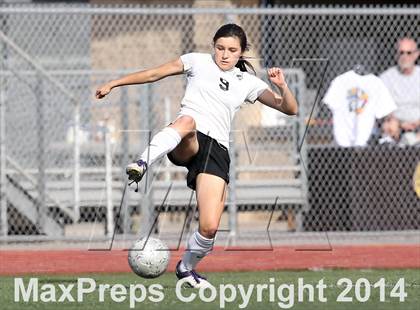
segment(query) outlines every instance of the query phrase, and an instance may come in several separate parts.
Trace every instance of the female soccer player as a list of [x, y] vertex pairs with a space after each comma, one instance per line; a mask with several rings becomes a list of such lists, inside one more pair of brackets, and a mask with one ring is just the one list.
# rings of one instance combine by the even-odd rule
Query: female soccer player
[[242, 28], [235, 24], [225, 24], [215, 34], [213, 40], [214, 54], [192, 53], [186, 54], [175, 60], [157, 67], [131, 74], [103, 85], [96, 92], [96, 99], [104, 98], [114, 87], [155, 82], [166, 77], [185, 73], [187, 77], [187, 88], [175, 121], [155, 135], [137, 162], [130, 164], [126, 168], [129, 180], [139, 183], [149, 166], [165, 155], [176, 165], [184, 166], [188, 169], [187, 186], [196, 191], [196, 196], [199, 213], [199, 228], [190, 237], [182, 260], [177, 263], [176, 274], [179, 279], [183, 279], [192, 287], [208, 286], [209, 282], [194, 270], [200, 260], [211, 252], [214, 240], [224, 208], [227, 184], [229, 180], [229, 133], [234, 114], [244, 102], [253, 103], [257, 100], [270, 107], [289, 115], [295, 115], [298, 109], [296, 100], [288, 88], [282, 72], [280, 68], [268, 68], [268, 78], [278, 89], [278, 93], [270, 89], [266, 83], [246, 70], [253, 67], [242, 57], [248, 46], [246, 35]]

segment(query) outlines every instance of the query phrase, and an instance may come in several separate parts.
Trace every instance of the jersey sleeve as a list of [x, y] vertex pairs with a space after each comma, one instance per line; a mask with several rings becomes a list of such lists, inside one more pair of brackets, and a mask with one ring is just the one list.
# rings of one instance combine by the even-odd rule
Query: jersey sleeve
[[189, 73], [191, 72], [194, 65], [195, 60], [196, 56], [196, 53], [190, 53], [180, 56], [180, 58], [184, 67], [184, 72]]
[[397, 109], [396, 103], [395, 102], [391, 94], [386, 86], [382, 81], [383, 80], [378, 80], [378, 103], [380, 103], [376, 105], [375, 117], [378, 119], [382, 118], [388, 115]]
[[245, 100], [245, 102], [254, 103], [258, 98], [265, 90], [269, 88], [268, 84], [259, 78], [252, 75], [249, 76], [253, 77], [250, 80], [250, 87], [249, 92]]

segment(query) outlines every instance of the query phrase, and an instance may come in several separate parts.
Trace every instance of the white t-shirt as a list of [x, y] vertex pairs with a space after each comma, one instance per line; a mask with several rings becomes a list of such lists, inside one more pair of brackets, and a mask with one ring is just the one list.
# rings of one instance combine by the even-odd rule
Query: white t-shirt
[[390, 92], [397, 105], [397, 109], [394, 113], [395, 117], [403, 121], [413, 121], [420, 120], [420, 66], [415, 66], [413, 73], [410, 75], [405, 75], [401, 74], [397, 67], [391, 67], [380, 75], [380, 77]]
[[197, 130], [215, 139], [229, 149], [229, 135], [232, 121], [235, 113], [244, 102], [254, 103], [264, 90], [270, 88], [265, 82], [253, 75], [246, 72], [242, 72], [236, 67], [228, 71], [224, 71], [219, 68], [215, 62], [212, 55], [200, 53], [191, 53], [180, 56], [184, 66], [184, 70], [187, 74], [187, 84], [186, 91], [181, 103], [181, 108], [178, 115], [188, 115], [194, 118]]
[[346, 147], [353, 146], [365, 146], [371, 134], [375, 122], [375, 118], [382, 118], [389, 114], [396, 109], [395, 103], [389, 92], [383, 82], [379, 78], [372, 74], [364, 75], [358, 75], [352, 70], [335, 78], [332, 82], [323, 100], [331, 110], [333, 114], [333, 119], [334, 137], [338, 145]]

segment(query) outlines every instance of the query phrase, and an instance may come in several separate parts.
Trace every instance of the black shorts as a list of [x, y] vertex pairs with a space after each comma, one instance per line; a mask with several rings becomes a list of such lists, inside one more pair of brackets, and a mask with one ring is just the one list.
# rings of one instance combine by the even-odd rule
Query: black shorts
[[187, 163], [181, 163], [175, 160], [172, 155], [168, 152], [168, 159], [174, 164], [178, 166], [183, 166], [188, 169], [187, 180], [187, 186], [195, 191], [196, 187], [196, 178], [199, 173], [206, 173], [220, 177], [229, 183], [229, 170], [230, 160], [229, 153], [226, 147], [220, 144], [214, 139], [198, 131], [196, 133], [199, 146], [199, 152]]

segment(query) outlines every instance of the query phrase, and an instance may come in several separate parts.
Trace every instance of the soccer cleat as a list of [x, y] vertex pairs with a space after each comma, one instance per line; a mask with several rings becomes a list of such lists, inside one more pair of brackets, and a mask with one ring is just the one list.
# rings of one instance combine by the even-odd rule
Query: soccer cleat
[[182, 272], [180, 269], [181, 260], [177, 263], [176, 268], [176, 275], [179, 280], [183, 279], [184, 280], [186, 285], [191, 288], [203, 288], [212, 286], [207, 280], [207, 279], [199, 274], [194, 270]]
[[140, 159], [137, 162], [129, 164], [126, 168], [126, 174], [128, 175], [128, 179], [132, 181], [129, 185], [130, 185], [134, 182], [137, 183], [137, 187], [136, 191], [138, 191], [138, 184], [141, 180], [145, 173], [147, 169], [147, 163]]

